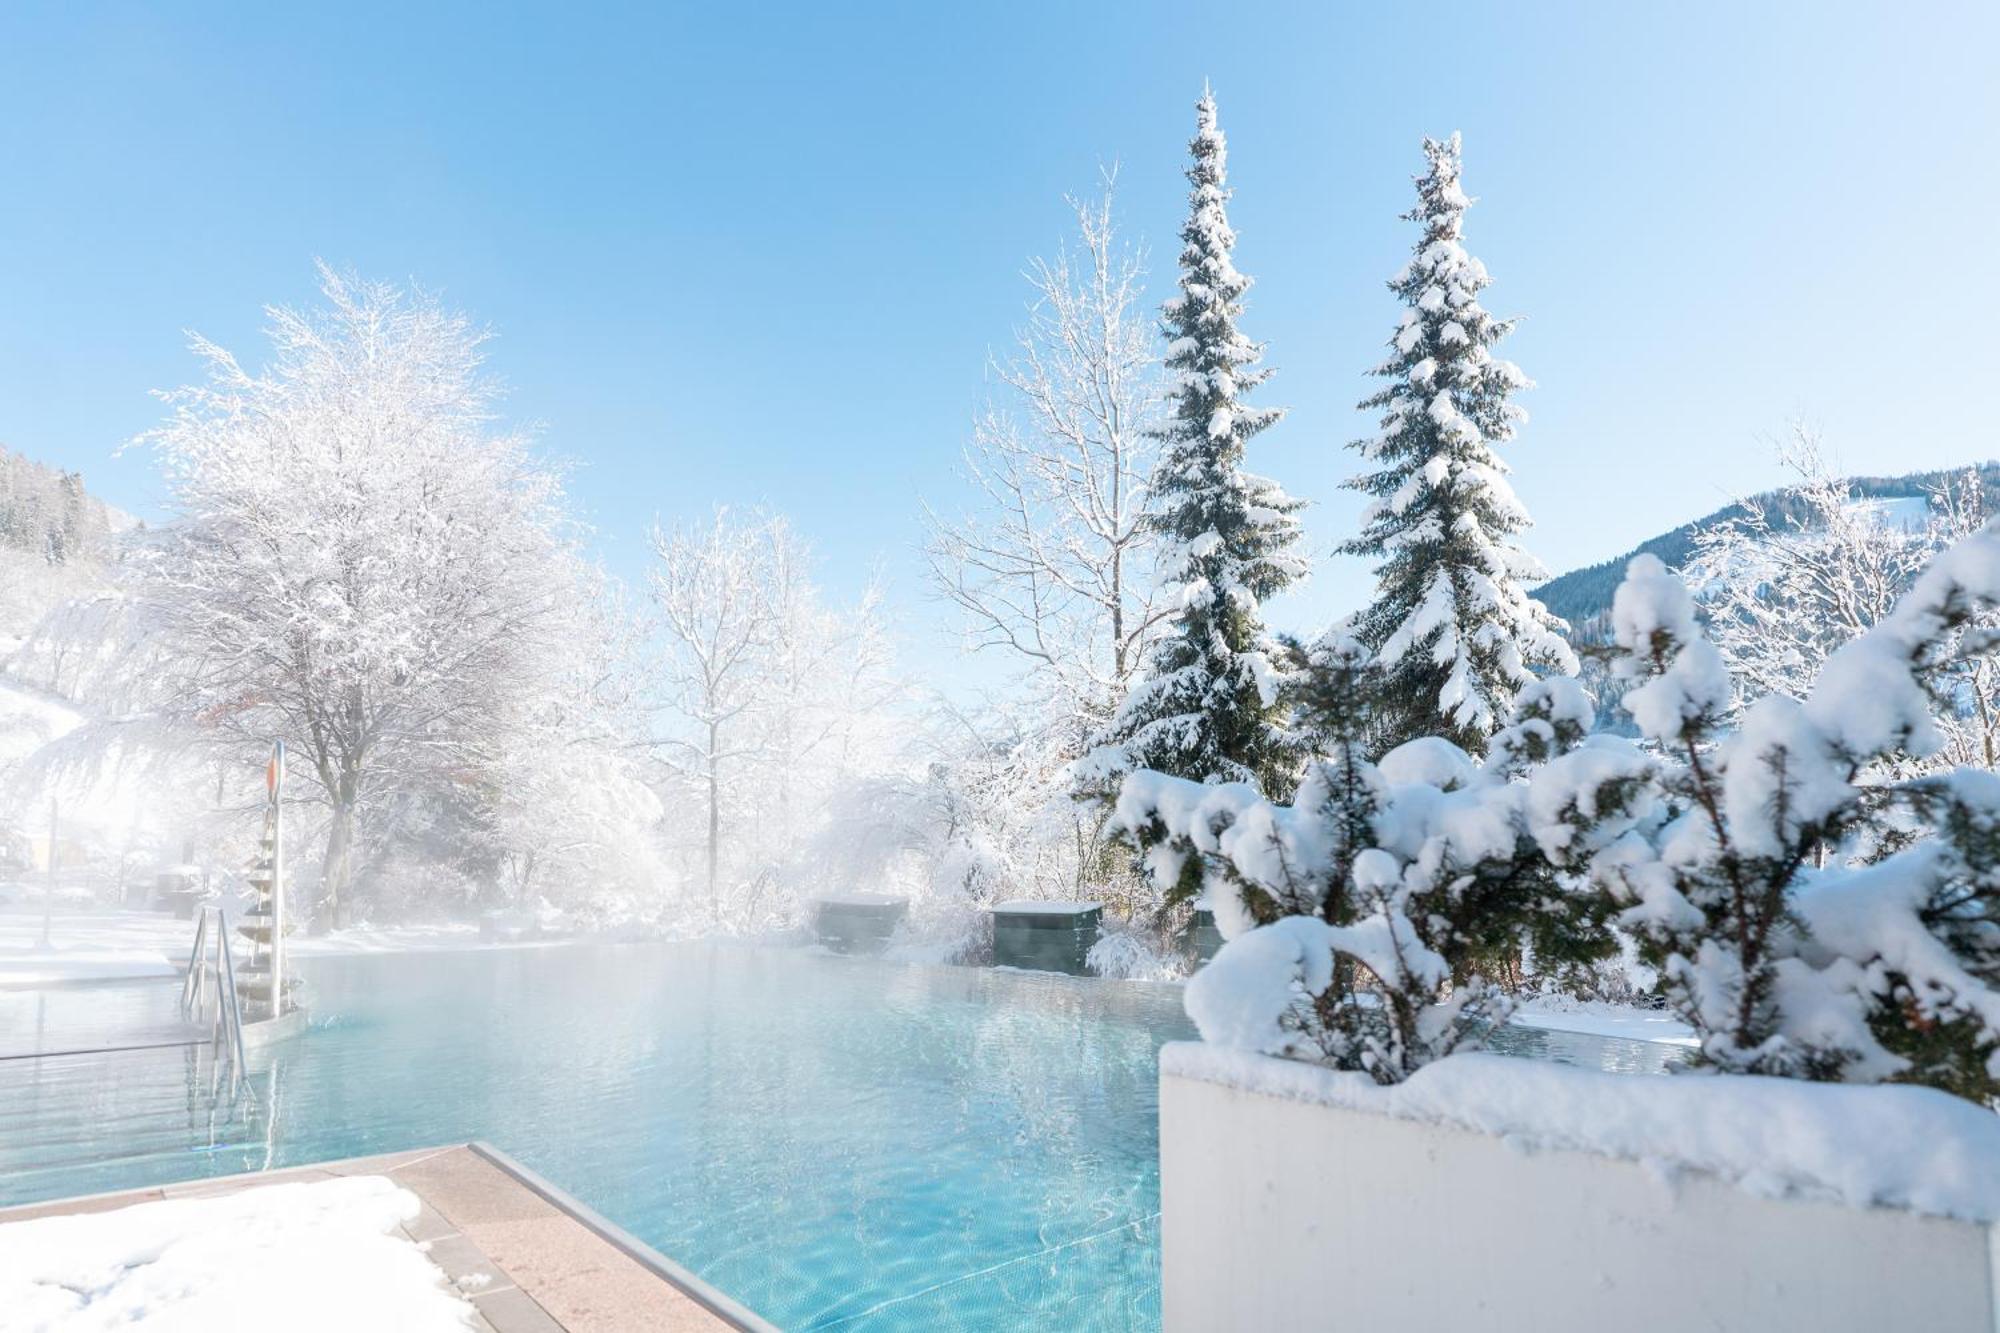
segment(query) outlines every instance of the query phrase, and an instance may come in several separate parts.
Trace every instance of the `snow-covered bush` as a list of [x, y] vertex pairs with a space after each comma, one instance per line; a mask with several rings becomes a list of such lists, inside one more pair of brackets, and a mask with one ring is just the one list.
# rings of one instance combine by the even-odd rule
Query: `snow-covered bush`
[[1698, 1032], [1704, 1062], [1723, 1071], [1830, 1080], [1922, 1082], [1986, 1101], [2000, 1099], [2000, 777], [1981, 768], [1927, 769], [1918, 763], [1941, 747], [1940, 697], [1960, 688], [1967, 660], [2000, 647], [2000, 632], [1981, 627], [2000, 605], [2000, 521], [1944, 551], [1886, 617], [1831, 655], [1803, 700], [1770, 693], [1738, 711], [1724, 658], [1702, 634], [1688, 588], [1651, 555], [1632, 561], [1611, 613], [1624, 700], [1640, 738], [1587, 733], [1593, 709], [1573, 679], [1551, 678], [1527, 685], [1482, 765], [1440, 737], [1409, 740], [1372, 765], [1362, 755], [1373, 674], [1362, 646], [1331, 639], [1310, 652], [1300, 721], [1321, 751], [1289, 805], [1274, 804], [1243, 784], [1203, 785], [1144, 771], [1125, 782], [1116, 812], [1154, 878], [1206, 896], [1229, 943], [1189, 985], [1187, 1005], [1207, 1041], [1366, 1071], [1388, 1083], [1474, 1040], [1508, 1005], [1479, 971], [1499, 950], [1518, 945], [1542, 965], [1595, 964], [1632, 938], [1670, 1006]]
[[1183, 953], [1166, 945], [1159, 933], [1129, 922], [1115, 922], [1104, 926], [1098, 939], [1086, 955], [1086, 966], [1094, 975], [1110, 978], [1159, 981], [1174, 980], [1186, 975], [1187, 963]]
[[1266, 799], [1247, 783], [1201, 784], [1153, 772], [1136, 772], [1122, 785], [1115, 819], [1141, 845], [1148, 874], [1182, 894], [1203, 894], [1227, 943], [1188, 984], [1187, 1007], [1207, 1041], [1367, 1072], [1381, 1083], [1398, 1082], [1424, 1064], [1468, 1046], [1507, 1014], [1509, 999], [1481, 973], [1482, 961], [1526, 947], [1550, 965], [1609, 951], [1609, 940], [1588, 911], [1577, 911], [1531, 837], [1525, 767], [1576, 748], [1591, 712], [1575, 682], [1561, 679], [1529, 685], [1484, 765], [1440, 737], [1414, 739], [1373, 763], [1364, 758], [1372, 673], [1364, 646], [1336, 638], [1313, 650], [1315, 736], [1321, 748], [1288, 805]]
[[1643, 741], [1598, 736], [1541, 766], [1529, 782], [1529, 815], [1538, 847], [1556, 868], [1582, 875], [1659, 968], [1668, 1002], [1698, 1031], [1704, 1060], [1725, 1071], [1853, 1081], [1912, 1080], [1990, 1099], [2000, 1084], [2000, 778], [1972, 768], [1896, 780], [1897, 760], [1924, 757], [1940, 746], [1936, 697], [1969, 655], [1991, 653], [1995, 637], [1973, 623], [2000, 602], [2000, 524], [1988, 524], [1938, 557], [1887, 617], [1831, 655], [1803, 700], [1772, 693], [1749, 704], [1731, 729], [1731, 680], [1722, 656], [1697, 628], [1694, 602], [1683, 583], [1650, 555], [1634, 559], [1613, 606], [1620, 672], [1639, 682], [1624, 699]]

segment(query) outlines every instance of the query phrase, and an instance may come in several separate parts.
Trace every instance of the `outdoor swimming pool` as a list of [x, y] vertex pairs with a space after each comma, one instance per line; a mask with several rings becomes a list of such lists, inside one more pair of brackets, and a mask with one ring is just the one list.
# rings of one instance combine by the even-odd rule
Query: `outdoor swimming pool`
[[[897, 965], [804, 952], [681, 944], [398, 954], [303, 961], [316, 1023], [307, 1036], [278, 1048], [254, 1087], [254, 1115], [218, 1118], [204, 1095], [206, 1064], [182, 1049], [0, 1061], [0, 1204], [475, 1139], [489, 1140], [783, 1328], [1151, 1330], [1159, 1319], [1156, 1049], [1191, 1034], [1177, 987], [987, 969]], [[157, 983], [0, 993], [0, 1033], [139, 1027], [171, 1013], [174, 987]], [[1501, 1044], [1521, 1053], [1641, 1072], [1660, 1069], [1672, 1048], [1604, 1038], [1509, 1030]]]

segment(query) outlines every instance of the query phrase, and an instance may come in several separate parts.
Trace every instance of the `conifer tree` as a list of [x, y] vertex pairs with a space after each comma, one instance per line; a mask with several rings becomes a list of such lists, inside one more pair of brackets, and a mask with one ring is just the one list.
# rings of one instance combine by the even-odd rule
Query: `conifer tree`
[[1439, 735], [1478, 755], [1538, 667], [1573, 673], [1575, 661], [1560, 633], [1566, 627], [1526, 593], [1522, 582], [1546, 578], [1546, 571], [1514, 541], [1531, 521], [1510, 487], [1495, 447], [1511, 439], [1525, 414], [1510, 398], [1531, 382], [1491, 349], [1512, 327], [1486, 313], [1477, 298], [1491, 280], [1462, 244], [1462, 220], [1470, 201], [1460, 187], [1460, 139], [1423, 141], [1430, 169], [1417, 181], [1418, 203], [1405, 217], [1423, 228], [1412, 259], [1389, 283], [1405, 308], [1388, 358], [1372, 372], [1390, 382], [1360, 406], [1381, 412], [1379, 434], [1353, 445], [1374, 468], [1346, 484], [1373, 497], [1360, 534], [1340, 549], [1379, 559], [1375, 599], [1355, 620], [1352, 631], [1374, 653], [1381, 675], [1378, 746], [1385, 749], [1416, 736]]
[[1245, 781], [1272, 791], [1287, 790], [1297, 770], [1296, 745], [1282, 721], [1282, 652], [1261, 623], [1260, 604], [1304, 573], [1304, 562], [1290, 550], [1298, 538], [1297, 503], [1275, 483], [1243, 470], [1245, 444], [1279, 418], [1281, 409], [1251, 405], [1247, 396], [1271, 374], [1258, 366], [1263, 348], [1238, 331], [1243, 296], [1252, 283], [1231, 262], [1235, 236], [1227, 218], [1226, 147], [1212, 94], [1204, 88], [1187, 176], [1192, 187], [1179, 264], [1179, 295], [1164, 303], [1170, 417], [1158, 432], [1163, 450], [1155, 485], [1162, 545], [1160, 575], [1180, 608], [1171, 628], [1154, 646], [1146, 676], [1133, 687], [1084, 768], [1086, 788], [1107, 794], [1121, 773], [1142, 768], [1199, 781]]

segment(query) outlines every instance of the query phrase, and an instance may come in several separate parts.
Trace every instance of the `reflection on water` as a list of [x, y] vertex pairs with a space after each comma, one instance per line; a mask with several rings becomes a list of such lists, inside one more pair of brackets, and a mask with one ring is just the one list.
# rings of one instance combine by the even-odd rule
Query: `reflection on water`
[[[1122, 1330], [1158, 1327], [1157, 1047], [1192, 1035], [1176, 987], [980, 969], [892, 965], [799, 952], [689, 945], [636, 945], [303, 960], [316, 1026], [262, 1060], [246, 1113], [219, 1112], [206, 1097], [206, 1056], [184, 1051], [0, 1062], [0, 1203], [473, 1139], [490, 1140], [779, 1324], [793, 1328]], [[1512, 1053], [1649, 1074], [1682, 1054], [1671, 1048], [1567, 1033], [1508, 1029], [1493, 1044]], [[9, 1002], [0, 1025], [26, 1012]]]

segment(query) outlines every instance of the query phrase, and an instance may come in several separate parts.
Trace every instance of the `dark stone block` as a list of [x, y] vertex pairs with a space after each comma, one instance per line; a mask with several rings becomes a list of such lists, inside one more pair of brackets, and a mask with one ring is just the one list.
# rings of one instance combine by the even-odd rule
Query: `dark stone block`
[[1098, 939], [1103, 907], [1093, 902], [1069, 903], [1015, 902], [999, 904], [992, 908], [995, 965], [1084, 975], [1087, 955]]
[[815, 902], [815, 930], [818, 941], [830, 950], [840, 953], [870, 953], [882, 951], [907, 913], [908, 899], [872, 894], [858, 894], [846, 897], [822, 899]]
[[1211, 910], [1200, 907], [1194, 911], [1192, 919], [1182, 935], [1182, 946], [1197, 964], [1206, 962], [1212, 958], [1223, 942]]

